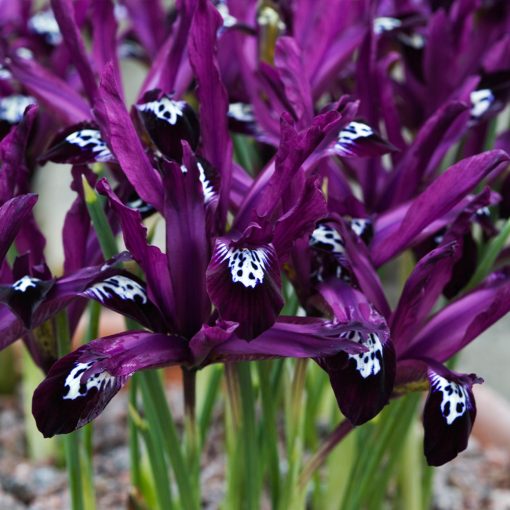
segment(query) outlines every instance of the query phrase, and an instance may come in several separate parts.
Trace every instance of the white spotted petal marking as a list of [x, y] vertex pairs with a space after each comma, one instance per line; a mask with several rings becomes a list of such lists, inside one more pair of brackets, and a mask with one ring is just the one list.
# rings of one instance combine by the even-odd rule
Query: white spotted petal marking
[[247, 248], [228, 248], [226, 244], [222, 243], [219, 248], [219, 253], [222, 260], [227, 260], [232, 282], [241, 284], [247, 288], [254, 288], [258, 285], [263, 283], [265, 275], [265, 268], [268, 260], [268, 256], [264, 248], [249, 249]]
[[400, 19], [391, 17], [379, 17], [374, 19], [373, 24], [373, 29], [375, 34], [379, 35], [385, 32], [388, 32], [394, 30], [402, 25], [402, 21]]
[[360, 238], [364, 236], [367, 231], [371, 226], [371, 220], [363, 218], [353, 218], [350, 222], [350, 226], [353, 232]]
[[249, 104], [238, 102], [234, 103], [229, 103], [228, 116], [240, 122], [253, 122], [254, 118], [253, 107]]
[[484, 115], [488, 110], [492, 104], [495, 100], [495, 97], [493, 93], [490, 89], [482, 89], [471, 92], [470, 96], [471, 106], [470, 114], [472, 119], [478, 119]]
[[68, 135], [64, 140], [71, 144], [83, 148], [89, 148], [94, 153], [97, 158], [106, 158], [111, 156], [111, 152], [102, 138], [99, 130], [93, 129], [82, 129]]
[[15, 291], [24, 293], [30, 288], [36, 288], [38, 283], [40, 283], [42, 280], [25, 275], [14, 283], [11, 288]]
[[183, 117], [183, 110], [186, 105], [186, 103], [182, 101], [175, 101], [163, 96], [160, 100], [151, 101], [146, 103], [136, 105], [137, 109], [143, 112], [151, 112], [159, 119], [172, 125], [176, 124], [178, 120], [178, 117]]
[[333, 228], [326, 224], [320, 223], [312, 233], [309, 240], [309, 246], [320, 248], [335, 254], [339, 254], [344, 253], [344, 243], [342, 238], [338, 232]]
[[438, 391], [442, 393], [442, 401], [440, 407], [441, 413], [449, 426], [458, 418], [462, 416], [466, 413], [469, 399], [467, 391], [462, 385], [448, 380], [435, 373], [432, 373], [431, 378], [431, 384], [434, 391]]
[[78, 362], [65, 379], [64, 386], [68, 388], [67, 392], [63, 397], [64, 400], [74, 400], [80, 397], [85, 397], [91, 389], [95, 388], [99, 391], [103, 390], [115, 380], [115, 377], [110, 374], [106, 371], [99, 372], [91, 376], [83, 384], [81, 380], [83, 373], [90, 369], [94, 363], [92, 362]]
[[47, 43], [54, 45], [58, 45], [62, 40], [62, 36], [58, 24], [52, 11], [50, 10], [45, 10], [36, 13], [28, 20], [28, 27], [31, 31], [44, 37]]
[[360, 373], [361, 377], [365, 379], [371, 376], [376, 375], [382, 370], [383, 348], [379, 336], [375, 333], [370, 333], [364, 336], [361, 332], [352, 330], [347, 333], [342, 333], [341, 337], [354, 341], [362, 345], [368, 349], [366, 352], [355, 354], [349, 354], [347, 358], [354, 360], [356, 364], [356, 370]]
[[33, 97], [16, 94], [0, 98], [0, 119], [14, 125], [22, 120], [25, 109], [30, 105], [37, 103]]
[[375, 134], [372, 128], [367, 124], [355, 121], [352, 121], [340, 131], [337, 144], [350, 144], [361, 138], [367, 138]]
[[94, 295], [98, 300], [102, 302], [106, 299], [112, 297], [112, 292], [122, 299], [125, 300], [135, 301], [138, 297], [143, 304], [147, 304], [147, 295], [145, 289], [137, 282], [127, 277], [120, 275], [116, 276], [113, 276], [101, 282], [95, 284], [85, 291]]

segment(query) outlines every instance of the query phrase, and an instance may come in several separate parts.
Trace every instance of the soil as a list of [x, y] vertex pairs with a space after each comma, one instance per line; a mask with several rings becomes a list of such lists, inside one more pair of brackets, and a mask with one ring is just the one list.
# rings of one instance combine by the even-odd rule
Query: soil
[[[0, 395], [0, 510], [68, 510], [70, 505], [66, 471], [53, 463], [35, 462], [27, 459], [23, 414], [17, 397]], [[437, 510], [510, 510], [510, 455], [503, 450], [482, 449], [473, 438], [468, 450], [452, 462], [436, 471], [433, 508]], [[97, 508], [103, 510], [130, 510], [136, 508], [130, 494], [129, 455], [127, 445], [127, 395], [122, 391], [95, 422], [94, 437], [94, 465]], [[209, 443], [202, 469], [202, 486], [207, 488], [203, 507], [209, 510], [219, 508], [223, 495], [223, 457], [217, 446], [223, 444], [220, 437], [212, 437]], [[169, 392], [172, 409], [177, 418], [182, 414], [181, 391]], [[216, 433], [213, 426], [212, 435], [219, 435], [221, 426]]]

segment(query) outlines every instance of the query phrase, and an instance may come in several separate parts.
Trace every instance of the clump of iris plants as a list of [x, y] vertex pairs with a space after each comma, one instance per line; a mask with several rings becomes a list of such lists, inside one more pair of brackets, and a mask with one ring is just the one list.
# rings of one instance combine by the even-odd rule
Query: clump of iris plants
[[[484, 382], [480, 376], [456, 372], [456, 354], [510, 310], [510, 276], [506, 243], [510, 231], [508, 100], [510, 88], [510, 6], [505, 0], [398, 1], [242, 1], [179, 0], [169, 6], [159, 1], [53, 0], [48, 4], [15, 2], [0, 14], [2, 33], [0, 81], [0, 258], [3, 262], [0, 290], [0, 348], [21, 338], [44, 378], [33, 394], [32, 409], [38, 429], [46, 438], [63, 433], [73, 509], [94, 508], [92, 474], [91, 423], [123, 387], [128, 386], [133, 508], [199, 509], [207, 490], [200, 482], [209, 430], [222, 422], [225, 482], [223, 508], [382, 508], [388, 500], [405, 508], [429, 508], [433, 467], [450, 461], [466, 448], [477, 412], [472, 386]], [[56, 180], [45, 163], [61, 164], [61, 172], [71, 172], [75, 200], [66, 215], [62, 235], [64, 265], [60, 274], [52, 274], [45, 261], [45, 238], [32, 211], [38, 197], [31, 191], [35, 173]], [[180, 366], [185, 413], [183, 426], [173, 418], [157, 368]], [[99, 318], [104, 308], [125, 316], [125, 330], [111, 336], [99, 337]], [[133, 61], [144, 78], [133, 100], [125, 99]], [[88, 323], [87, 336], [72, 343], [80, 318]], [[164, 231], [163, 242], [153, 242], [155, 223]], [[422, 417], [423, 432], [416, 430], [416, 417]], [[142, 480], [141, 463], [151, 468]]]

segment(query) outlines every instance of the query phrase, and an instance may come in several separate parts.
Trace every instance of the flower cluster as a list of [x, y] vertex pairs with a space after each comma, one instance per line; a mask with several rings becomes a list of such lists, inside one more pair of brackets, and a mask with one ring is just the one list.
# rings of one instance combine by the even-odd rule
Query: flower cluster
[[[158, 1], [135, 2], [51, 0], [51, 7], [28, 13], [23, 2], [0, 14], [4, 34], [0, 86], [1, 143], [0, 210], [2, 277], [0, 288], [0, 347], [21, 337], [47, 376], [34, 393], [33, 413], [44, 436], [71, 432], [95, 418], [135, 371], [174, 364], [193, 371], [209, 364], [285, 357], [314, 359], [328, 374], [341, 412], [355, 426], [374, 418], [390, 400], [416, 388], [429, 388], [424, 410], [425, 454], [430, 465], [444, 464], [465, 448], [477, 412], [471, 386], [481, 379], [447, 369], [444, 363], [510, 310], [510, 276], [504, 265], [473, 286], [478, 242], [499, 236], [496, 220], [508, 210], [508, 131], [496, 134], [496, 116], [505, 107], [510, 86], [510, 6], [504, 1], [312, 1], [280, 2], [181, 0], [167, 14]], [[44, 261], [44, 239], [31, 213], [36, 197], [29, 193], [32, 173], [47, 161], [71, 164], [77, 197], [66, 217], [63, 235], [65, 257], [64, 276], [53, 277]], [[55, 314], [66, 308], [74, 331], [88, 298], [137, 321], [140, 329], [94, 340], [59, 359], [51, 327]], [[112, 232], [122, 234], [127, 251], [105, 262], [85, 204], [84, 186], [91, 186], [105, 197], [105, 214]], [[390, 306], [378, 270], [405, 252], [416, 260], [395, 307]], [[133, 105], [125, 103], [121, 70], [129, 58], [149, 68]], [[143, 221], [154, 214], [165, 221], [166, 249], [150, 244]], [[283, 280], [294, 288], [303, 314], [283, 316]], [[119, 267], [128, 258], [137, 262], [142, 279]], [[18, 256], [8, 264], [6, 257], [12, 243]]]

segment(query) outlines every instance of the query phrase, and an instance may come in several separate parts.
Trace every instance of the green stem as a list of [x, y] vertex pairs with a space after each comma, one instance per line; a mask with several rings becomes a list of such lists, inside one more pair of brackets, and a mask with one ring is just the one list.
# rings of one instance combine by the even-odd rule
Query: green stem
[[[72, 510], [84, 510], [85, 506], [83, 498], [83, 491], [82, 476], [80, 458], [80, 445], [78, 432], [74, 432], [64, 436], [63, 439], [65, 452], [66, 464], [68, 471]], [[59, 357], [66, 355], [70, 350], [70, 334], [67, 313], [64, 311], [55, 316], [58, 353]]]
[[328, 455], [347, 434], [353, 430], [353, 425], [347, 420], [342, 421], [321, 446], [319, 450], [308, 460], [303, 469], [299, 478], [299, 487], [301, 491], [304, 491], [312, 476], [324, 462]]
[[160, 436], [161, 432], [158, 427], [149, 427], [147, 423], [139, 414], [136, 408], [130, 405], [129, 409], [131, 418], [134, 424], [140, 432], [144, 439], [150, 464], [158, 502], [160, 510], [171, 510], [174, 508], [171, 496], [170, 487], [170, 481], [168, 471], [168, 467], [165, 458], [164, 453], [159, 446], [163, 440]]
[[197, 492], [199, 491], [199, 472], [200, 472], [198, 448], [199, 448], [199, 439], [196, 418], [196, 370], [190, 370], [182, 366], [184, 405], [184, 417], [186, 437], [186, 442], [185, 444], [187, 456], [187, 461], [191, 471], [190, 476], [192, 482], [195, 487]]
[[[57, 444], [55, 438], [44, 438], [38, 430], [31, 411], [32, 405], [32, 397], [36, 388], [41, 382], [43, 378], [43, 374], [38, 366], [36, 366], [27, 348], [22, 350], [22, 396], [25, 419], [25, 434], [30, 461], [43, 462], [49, 459], [57, 456]], [[8, 349], [1, 352], [3, 353], [12, 351]]]
[[147, 416], [149, 427], [156, 427], [160, 429], [160, 436], [162, 443], [166, 450], [168, 457], [173, 469], [180, 499], [180, 507], [184, 510], [194, 510], [198, 508], [198, 495], [192, 488], [189, 477], [188, 467], [185, 461], [176, 427], [167, 402], [162, 382], [157, 372], [153, 371], [140, 372], [140, 386], [143, 394], [144, 406]]
[[255, 401], [251, 375], [251, 368], [249, 363], [239, 363], [236, 367], [239, 384], [241, 400], [242, 422], [242, 428], [241, 432], [243, 439], [244, 448], [245, 482], [245, 508], [248, 510], [257, 510], [259, 507], [259, 499], [260, 477], [258, 460], [258, 448], [256, 430]]
[[401, 508], [407, 508], [420, 509], [423, 500], [421, 478], [421, 460], [419, 457], [419, 451], [417, 437], [416, 423], [413, 420], [406, 436], [403, 447], [403, 451], [401, 457], [399, 478], [401, 483]]
[[[210, 374], [210, 376], [207, 381], [207, 386], [205, 389], [205, 394], [204, 399], [200, 407], [198, 422], [200, 446], [200, 450], [203, 448], [206, 438], [206, 434], [211, 420], [213, 408], [219, 392], [220, 384], [223, 373], [223, 367], [219, 365], [208, 367]], [[204, 370], [200, 371], [203, 375]]]
[[295, 368], [290, 391], [290, 397], [286, 411], [285, 416], [286, 423], [287, 463], [289, 467], [285, 482], [284, 496], [281, 508], [300, 508], [303, 504], [302, 499], [305, 493], [300, 490], [301, 486], [297, 483], [302, 460], [302, 455], [304, 439], [304, 419], [302, 411], [304, 399], [304, 393], [306, 379], [307, 359], [297, 359], [295, 363]]
[[278, 400], [270, 383], [271, 379], [271, 361], [261, 361], [256, 364], [258, 372], [262, 403], [262, 411], [263, 421], [261, 425], [263, 429], [264, 446], [267, 458], [269, 469], [269, 479], [272, 508], [277, 508], [280, 498], [280, 489], [281, 481], [280, 476], [278, 446], [278, 433], [276, 425], [276, 415]]
[[227, 458], [226, 463], [226, 492], [224, 506], [224, 510], [236, 510], [242, 507], [244, 500], [244, 496], [240, 487], [244, 487], [243, 480], [245, 475], [244, 462], [243, 440], [241, 436], [241, 408], [239, 383], [236, 372], [236, 365], [227, 363], [225, 366], [225, 376], [228, 405], [225, 414], [225, 440]]
[[[129, 445], [131, 480], [132, 485], [141, 491], [141, 479], [140, 460], [141, 454], [136, 425], [130, 412], [128, 417], [129, 439]], [[139, 374], [135, 373], [131, 379], [129, 389], [129, 404], [131, 408], [138, 409], [137, 404], [137, 400], [138, 380]]]
[[82, 181], [87, 209], [100, 244], [104, 256], [107, 260], [118, 253], [117, 245], [115, 237], [110, 227], [108, 220], [104, 211], [104, 197], [99, 196], [91, 187], [85, 177], [83, 175]]

